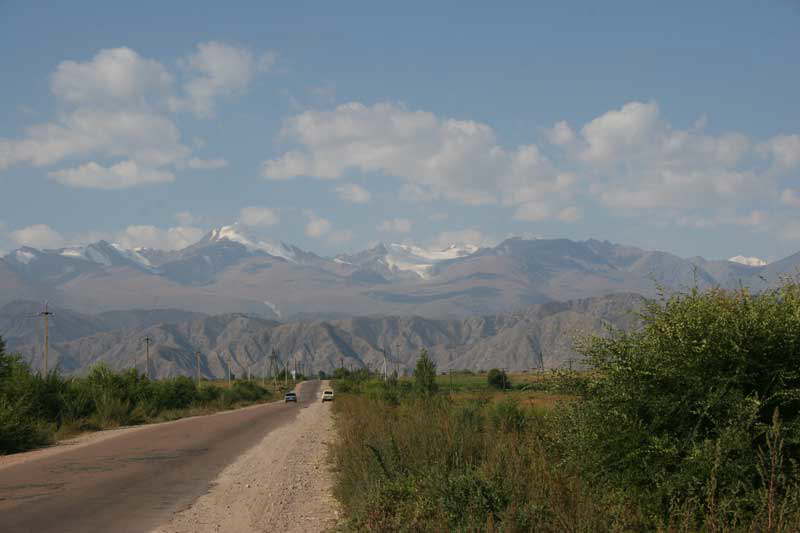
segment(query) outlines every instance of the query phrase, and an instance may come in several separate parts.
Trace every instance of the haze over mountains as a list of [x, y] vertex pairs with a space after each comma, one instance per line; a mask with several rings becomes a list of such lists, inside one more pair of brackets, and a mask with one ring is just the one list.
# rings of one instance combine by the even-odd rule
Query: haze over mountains
[[756, 258], [738, 257], [728, 261], [708, 260], [698, 257], [687, 259], [664, 252], [652, 251], [595, 240], [577, 242], [565, 239], [508, 239], [493, 247], [454, 245], [438, 250], [403, 244], [381, 244], [358, 253], [322, 257], [289, 244], [250, 237], [245, 228], [234, 225], [213, 229], [200, 241], [181, 250], [127, 249], [102, 241], [81, 247], [46, 250], [23, 247], [0, 258], [0, 306], [14, 300], [43, 300], [84, 313], [131, 309], [180, 309], [208, 314], [241, 312], [282, 320], [306, 317], [334, 317], [374, 315], [416, 315], [434, 318], [461, 317], [505, 312], [540, 303], [591, 297], [625, 291], [652, 296], [659, 284], [670, 288], [717, 285], [730, 287], [742, 284], [760, 287], [784, 273], [794, 273], [800, 264], [800, 253], [766, 266]]
[[46, 250], [23, 247], [0, 258], [0, 336], [37, 366], [41, 359], [41, 331], [35, 318], [41, 300], [48, 299], [57, 310], [51, 329], [51, 358], [63, 372], [79, 372], [102, 360], [116, 368], [143, 367], [145, 335], [153, 339], [154, 375], [194, 374], [194, 352], [201, 351], [202, 371], [208, 377], [226, 375], [229, 353], [233, 372], [262, 371], [266, 356], [274, 349], [282, 362], [304, 364], [306, 371], [329, 370], [344, 363], [357, 367], [382, 365], [385, 349], [398, 370], [411, 368], [420, 349], [428, 348], [442, 369], [504, 367], [515, 370], [562, 366], [576, 355], [571, 342], [577, 334], [602, 332], [604, 323], [626, 328], [635, 324], [634, 311], [659, 289], [718, 286], [761, 288], [799, 269], [800, 253], [770, 264], [751, 257], [736, 257], [726, 261], [688, 258], [595, 240], [539, 239], [510, 238], [491, 248], [456, 244], [434, 250], [408, 244], [382, 243], [361, 252], [326, 258], [285, 243], [253, 237], [242, 227], [235, 225], [216, 228], [196, 243], [181, 250], [128, 249], [102, 241], [85, 246]]
[[[117, 312], [95, 316], [81, 315], [57, 308], [54, 322], [64, 324], [50, 348], [50, 368], [57, 367], [64, 373], [79, 372], [101, 361], [116, 369], [145, 368], [145, 335], [151, 339], [151, 375], [161, 377], [180, 375], [194, 376], [196, 369], [195, 353], [199, 351], [201, 373], [206, 377], [225, 377], [229, 365], [234, 375], [264, 375], [269, 369], [268, 356], [275, 351], [278, 365], [305, 372], [330, 371], [337, 367], [382, 369], [385, 351], [389, 371], [407, 372], [412, 368], [421, 349], [426, 348], [441, 369], [485, 369], [496, 367], [518, 370], [560, 367], [576, 356], [572, 343], [576, 336], [600, 332], [607, 324], [628, 329], [638, 321], [635, 312], [644, 300], [635, 294], [617, 294], [582, 300], [533, 305], [523, 311], [459, 319], [430, 319], [419, 317], [360, 317], [335, 320], [318, 320], [281, 323], [277, 321], [238, 313], [213, 316], [183, 316], [177, 311], [163, 312], [157, 325], [142, 319], [142, 312]], [[35, 322], [16, 319], [30, 304], [19, 302], [6, 305], [0, 312], [0, 330], [15, 326], [16, 335], [9, 338], [12, 349], [17, 350], [37, 368], [41, 367], [42, 345], [27, 342], [35, 338]], [[129, 325], [120, 329], [107, 330], [108, 320]], [[86, 334], [96, 327], [96, 334]]]

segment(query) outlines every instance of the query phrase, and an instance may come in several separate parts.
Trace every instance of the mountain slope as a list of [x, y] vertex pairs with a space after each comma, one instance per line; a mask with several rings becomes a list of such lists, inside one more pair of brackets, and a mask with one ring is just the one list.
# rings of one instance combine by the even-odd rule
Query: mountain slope
[[800, 253], [761, 267], [733, 261], [709, 261], [699, 257], [686, 259], [665, 252], [645, 250], [598, 240], [576, 241], [565, 239], [508, 239], [494, 247], [451, 246], [439, 250], [404, 244], [381, 244], [361, 252], [325, 258], [283, 242], [256, 237], [237, 224], [213, 229], [200, 241], [179, 251], [164, 251], [144, 249], [128, 250], [102, 241], [85, 247], [48, 250], [21, 248], [0, 259], [0, 306], [16, 299], [47, 299], [57, 305], [89, 314], [110, 310], [177, 308], [212, 314], [243, 312], [283, 321], [303, 316], [418, 315], [431, 318], [461, 318], [512, 311], [547, 302], [570, 300], [631, 291], [648, 297], [656, 294], [660, 286], [667, 290], [714, 286], [734, 288], [741, 284], [758, 289], [775, 283], [782, 274], [794, 274], [800, 266]]
[[[145, 356], [144, 336], [151, 337], [152, 372], [158, 376], [195, 375], [195, 351], [201, 352], [201, 371], [204, 376], [225, 377], [229, 358], [233, 374], [264, 375], [268, 355], [275, 350], [282, 365], [296, 366], [306, 372], [329, 371], [339, 366], [382, 368], [385, 351], [389, 367], [404, 371], [412, 369], [421, 348], [427, 349], [442, 369], [505, 367], [511, 370], [558, 367], [576, 356], [572, 344], [574, 337], [590, 333], [603, 333], [605, 323], [628, 329], [637, 323], [634, 311], [641, 306], [642, 298], [631, 293], [532, 306], [522, 311], [461, 319], [428, 319], [420, 317], [364, 317], [339, 320], [285, 323], [239, 314], [231, 314], [200, 318], [175, 324], [160, 324], [134, 330], [117, 330], [57, 343], [51, 347], [51, 357], [64, 372], [83, 371], [100, 360], [117, 369], [136, 367], [143, 371]], [[41, 363], [29, 346], [21, 350], [36, 365]]]

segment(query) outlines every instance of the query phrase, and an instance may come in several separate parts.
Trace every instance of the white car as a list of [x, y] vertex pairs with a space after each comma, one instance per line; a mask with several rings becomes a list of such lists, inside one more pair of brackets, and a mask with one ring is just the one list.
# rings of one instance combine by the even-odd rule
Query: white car
[[322, 402], [331, 401], [335, 400], [334, 399], [334, 392], [331, 390], [325, 390], [322, 395]]

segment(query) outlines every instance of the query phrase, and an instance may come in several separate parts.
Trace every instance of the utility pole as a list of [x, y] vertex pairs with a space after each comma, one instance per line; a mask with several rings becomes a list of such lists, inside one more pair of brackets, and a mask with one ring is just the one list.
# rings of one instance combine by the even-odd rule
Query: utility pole
[[46, 377], [48, 373], [49, 340], [49, 317], [55, 315], [48, 310], [48, 304], [46, 300], [44, 303], [44, 310], [39, 314], [44, 320], [44, 331], [43, 374]]
[[149, 347], [152, 340], [149, 336], [145, 336], [144, 339], [146, 347], [146, 362], [145, 375], [148, 380], [150, 377], [150, 364]]
[[272, 353], [270, 357], [270, 372], [273, 378], [273, 389], [277, 389], [277, 384], [278, 362], [278, 355], [273, 347]]
[[450, 393], [452, 396], [453, 390], [452, 369], [451, 367], [448, 371], [449, 375]]
[[196, 376], [197, 384], [199, 387], [200, 383], [200, 352], [196, 350]]
[[285, 383], [285, 387], [288, 388], [288, 361], [285, 361], [284, 364], [284, 371]]
[[231, 357], [230, 352], [227, 352], [227, 365], [228, 377], [228, 381], [229, 387], [231, 384]]

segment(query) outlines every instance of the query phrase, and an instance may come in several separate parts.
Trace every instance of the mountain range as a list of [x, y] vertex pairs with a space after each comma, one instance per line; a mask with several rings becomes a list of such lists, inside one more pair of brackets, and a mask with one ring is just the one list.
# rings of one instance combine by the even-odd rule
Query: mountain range
[[[145, 336], [150, 339], [151, 376], [195, 375], [198, 351], [201, 374], [206, 377], [226, 377], [229, 367], [232, 374], [262, 376], [270, 373], [269, 354], [276, 353], [275, 364], [308, 373], [329, 372], [338, 367], [383, 369], [385, 354], [387, 370], [406, 373], [413, 368], [421, 349], [427, 349], [441, 370], [502, 368], [520, 370], [561, 367], [576, 357], [573, 340], [584, 335], [602, 333], [607, 325], [628, 330], [638, 322], [636, 312], [644, 301], [641, 296], [633, 294], [616, 294], [596, 298], [532, 305], [520, 311], [465, 318], [433, 319], [416, 316], [379, 316], [285, 322], [238, 313], [208, 316], [173, 310], [157, 311], [123, 311], [86, 315], [55, 307], [48, 365], [66, 373], [79, 373], [101, 361], [116, 369], [136, 368], [144, 372], [146, 356]], [[36, 369], [42, 365], [41, 337], [34, 320], [19, 317], [36, 310], [34, 302], [15, 302], [0, 308], [0, 331], [13, 332], [7, 338], [10, 350], [21, 353]]]
[[94, 314], [114, 310], [153, 309], [178, 309], [205, 314], [244, 313], [274, 320], [327, 319], [375, 315], [419, 316], [431, 318], [461, 318], [520, 310], [535, 304], [587, 298], [626, 291], [651, 296], [661, 287], [669, 289], [716, 285], [733, 288], [742, 284], [756, 288], [775, 282], [781, 274], [793, 274], [800, 266], [800, 253], [767, 265], [756, 258], [738, 257], [733, 260], [709, 260], [699, 257], [689, 258], [596, 240], [540, 239], [510, 238], [493, 247], [453, 245], [438, 249], [386, 242], [357, 253], [323, 257], [290, 244], [252, 237], [245, 228], [236, 224], [213, 229], [198, 242], [181, 250], [129, 249], [103, 241], [84, 246], [49, 250], [22, 247], [0, 258], [0, 305], [16, 300], [45, 300], [80, 313]]

